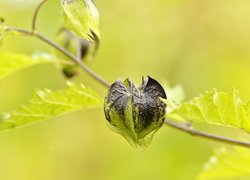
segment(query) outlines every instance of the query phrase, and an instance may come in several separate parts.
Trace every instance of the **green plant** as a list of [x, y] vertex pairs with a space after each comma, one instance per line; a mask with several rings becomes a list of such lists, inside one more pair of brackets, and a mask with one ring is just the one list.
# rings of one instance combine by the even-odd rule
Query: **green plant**
[[[233, 139], [206, 133], [192, 128], [191, 122], [196, 122], [226, 126], [242, 129], [249, 133], [250, 127], [250, 119], [249, 121], [250, 112], [249, 103], [243, 103], [240, 99], [236, 90], [230, 93], [219, 92], [216, 90], [206, 92], [200, 96], [195, 98], [188, 102], [179, 101], [173, 97], [168, 97], [168, 100], [164, 100], [157, 99], [156, 102], [160, 104], [164, 101], [167, 105], [165, 120], [166, 125], [179, 129], [192, 135], [196, 135], [234, 145], [250, 148], [250, 143]], [[101, 106], [103, 100], [91, 90], [81, 85], [70, 84], [68, 88], [64, 90], [54, 92], [49, 90], [36, 90], [34, 96], [29, 103], [12, 112], [8, 112], [2, 113], [0, 120], [0, 130], [7, 130], [27, 124], [40, 121], [72, 111], [87, 108]], [[76, 0], [74, 1], [62, 1], [62, 8], [64, 13], [65, 27], [75, 34], [76, 41], [84, 39], [93, 44], [98, 43], [100, 36], [98, 27], [99, 25], [99, 13], [91, 0]], [[32, 28], [31, 30], [20, 29], [6, 25], [1, 20], [0, 31], [0, 40], [6, 36], [25, 35], [31, 36], [41, 40], [58, 50], [62, 54], [67, 57], [69, 61], [60, 61], [60, 58], [56, 58], [53, 62], [65, 66], [62, 68], [68, 68], [75, 67], [75, 64], [87, 72], [97, 81], [104, 85], [105, 87], [110, 88], [110, 84], [91, 70], [84, 62], [84, 56], [82, 57], [80, 52], [81, 48], [81, 44], [74, 48], [78, 50], [75, 54], [69, 49], [55, 43], [37, 31], [36, 26], [36, 21], [39, 10], [46, 1], [43, 1], [36, 10], [33, 17]], [[122, 121], [118, 118], [125, 116], [125, 121], [132, 126], [119, 133], [125, 136], [131, 143], [131, 138], [138, 146], [147, 146], [155, 132], [162, 125], [150, 127], [144, 131], [144, 125], [145, 119], [141, 118], [138, 112], [133, 115], [129, 113], [133, 110], [131, 100], [128, 104], [122, 105], [122, 109], [129, 109], [128, 112], [119, 115], [114, 118], [115, 111], [112, 115], [115, 120], [119, 123]], [[5, 53], [1, 53], [1, 66], [0, 77], [3, 78], [21, 68], [37, 63], [52, 63], [52, 62], [42, 58], [37, 61], [33, 61], [31, 57], [23, 55], [18, 55]], [[219, 153], [215, 154], [222, 160], [232, 153], [238, 154], [239, 158], [243, 155], [248, 157], [246, 149], [241, 151], [236, 148], [231, 151], [226, 149], [225, 156]], [[236, 173], [230, 175], [235, 177], [249, 175], [249, 171], [242, 168], [249, 166], [249, 161], [243, 162], [240, 168], [236, 168]], [[125, 87], [133, 92], [135, 88], [130, 81], [124, 81]], [[137, 119], [137, 123], [143, 127], [136, 133], [133, 120]], [[162, 120], [163, 112], [160, 117], [152, 118], [154, 123], [157, 120]], [[226, 170], [221, 170], [220, 177], [225, 177]], [[144, 137], [150, 133], [149, 141], [144, 142]], [[208, 178], [211, 176], [204, 173], [199, 178]], [[223, 164], [220, 168], [228, 169], [227, 165]], [[110, 104], [105, 104], [105, 108], [109, 108]], [[229, 159], [233, 163], [238, 159]], [[167, 96], [170, 89], [165, 89]], [[164, 98], [164, 96], [156, 96], [156, 99], [160, 97]], [[140, 88], [137, 93], [142, 93]], [[148, 115], [149, 111], [147, 109], [146, 114]], [[210, 174], [213, 174], [213, 167]], [[177, 97], [181, 97], [180, 93]], [[111, 100], [116, 102], [116, 99]]]

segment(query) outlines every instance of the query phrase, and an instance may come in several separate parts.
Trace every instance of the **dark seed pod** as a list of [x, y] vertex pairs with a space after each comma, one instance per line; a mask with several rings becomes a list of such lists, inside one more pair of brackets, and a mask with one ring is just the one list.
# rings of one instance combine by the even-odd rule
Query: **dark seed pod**
[[105, 115], [109, 126], [115, 131], [124, 136], [128, 140], [131, 145], [136, 146], [147, 147], [150, 143], [155, 132], [163, 125], [164, 119], [166, 104], [161, 101], [160, 98], [166, 99], [167, 98], [164, 90], [162, 86], [155, 80], [148, 76], [147, 80], [143, 79], [142, 85], [138, 88], [136, 88], [133, 82], [127, 79], [123, 82], [119, 81], [119, 80], [112, 84], [105, 99], [104, 106]]
[[[78, 37], [66, 29], [62, 28], [58, 31], [56, 40], [58, 44], [60, 44], [62, 47], [81, 59], [84, 63], [90, 63], [95, 57], [99, 47], [100, 41], [96, 35], [92, 32], [91, 31], [93, 38], [94, 42], [90, 42], [84, 39]], [[79, 74], [79, 67], [73, 63], [73, 65], [63, 65], [62, 67], [62, 71], [66, 78], [72, 78]], [[55, 51], [57, 57], [64, 60], [68, 60], [68, 57], [63, 54], [63, 53], [56, 51]]]

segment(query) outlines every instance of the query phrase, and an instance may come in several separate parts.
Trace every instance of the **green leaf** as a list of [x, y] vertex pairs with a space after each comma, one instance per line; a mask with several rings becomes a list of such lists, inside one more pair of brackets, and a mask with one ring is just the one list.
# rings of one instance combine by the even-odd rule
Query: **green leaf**
[[250, 102], [244, 104], [241, 100], [238, 94], [238, 91], [234, 89], [231, 93], [218, 92], [215, 88], [213, 91], [207, 91], [206, 93], [194, 98], [190, 101], [182, 104], [171, 110], [173, 111], [166, 116], [176, 120], [185, 120], [220, 125], [225, 125], [237, 128], [243, 129], [248, 132], [250, 132]]
[[245, 179], [246, 180], [250, 179], [250, 149], [240, 148], [230, 149], [222, 148], [217, 150], [216, 150], [214, 154], [205, 165], [204, 168], [203, 172], [199, 175], [197, 179], [202, 180], [241, 180]]
[[167, 81], [164, 81], [162, 84], [165, 91], [166, 93], [167, 91], [167, 99], [162, 99], [168, 106], [167, 105], [166, 113], [168, 114], [172, 112], [173, 110], [173, 109], [177, 108], [179, 104], [183, 103], [186, 97], [185, 94], [183, 87], [181, 85], [177, 85], [173, 87], [170, 86]]
[[41, 63], [52, 63], [53, 61], [43, 58], [37, 58], [19, 54], [15, 54], [3, 52], [0, 52], [0, 80], [9, 75], [16, 72], [17, 71], [28, 66], [30, 66]]
[[84, 87], [83, 85], [69, 84], [68, 88], [63, 90], [53, 91], [47, 89], [45, 90], [36, 90], [33, 96], [28, 104], [22, 106], [18, 109], [12, 112], [8, 113], [4, 113], [0, 114], [0, 130], [8, 130], [13, 128], [40, 121], [67, 113], [78, 110], [82, 109], [98, 107], [102, 106], [102, 101], [95, 92], [89, 89]]
[[85, 39], [89, 41], [94, 41], [95, 37], [100, 38], [99, 25], [99, 13], [97, 9], [92, 0], [61, 0], [61, 5], [63, 12], [64, 23], [65, 27], [71, 31], [78, 36]]
[[168, 100], [170, 100], [174, 102], [176, 104], [180, 104], [184, 101], [186, 97], [183, 87], [179, 84], [175, 86], [171, 87], [167, 81], [165, 81], [161, 83], [164, 89], [167, 94]]

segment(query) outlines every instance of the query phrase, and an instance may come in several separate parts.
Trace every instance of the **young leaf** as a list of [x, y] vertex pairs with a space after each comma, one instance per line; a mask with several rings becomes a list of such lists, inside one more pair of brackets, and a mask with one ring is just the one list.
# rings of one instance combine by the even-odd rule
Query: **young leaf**
[[185, 100], [186, 96], [183, 87], [181, 85], [177, 85], [173, 87], [169, 86], [169, 84], [165, 80], [162, 84], [164, 89], [167, 94], [168, 98], [164, 100], [163, 98], [163, 100], [168, 106], [167, 110], [166, 108], [166, 113], [168, 114], [172, 112], [173, 108], [174, 109]]
[[250, 179], [250, 149], [240, 148], [230, 149], [222, 148], [217, 150], [216, 150], [214, 156], [210, 157], [209, 161], [205, 164], [203, 172], [201, 173], [197, 179], [202, 180], [241, 180], [245, 179], [246, 180]]
[[65, 27], [74, 33], [78, 36], [85, 39], [89, 41], [93, 41], [97, 38], [100, 38], [99, 25], [99, 13], [95, 5], [92, 0], [61, 0], [61, 5], [63, 12], [64, 23]]
[[186, 120], [199, 122], [206, 123], [221, 125], [226, 125], [237, 128], [243, 129], [248, 132], [250, 132], [250, 101], [246, 104], [243, 103], [238, 95], [238, 91], [234, 89], [231, 93], [218, 92], [215, 88], [213, 91], [209, 91], [204, 94], [194, 98], [191, 101], [183, 103], [174, 109], [172, 109], [172, 112], [167, 115], [170, 119], [171, 118], [178, 120]]
[[166, 93], [167, 91], [168, 99], [172, 101], [173, 101], [173, 103], [177, 104], [181, 104], [185, 100], [186, 96], [185, 92], [182, 86], [179, 84], [175, 86], [171, 87], [167, 81], [164, 81], [161, 83], [165, 91]]
[[8, 53], [4, 52], [1, 52], [0, 55], [0, 80], [5, 77], [11, 74], [12, 73], [14, 73], [19, 70], [28, 66], [29, 66], [40, 63], [44, 63], [53, 62], [51, 61], [40, 58], [36, 59], [28, 56], [17, 54]]
[[69, 84], [68, 88], [63, 90], [53, 91], [47, 89], [45, 90], [36, 90], [33, 96], [28, 104], [22, 106], [18, 109], [12, 112], [8, 113], [4, 113], [0, 114], [0, 130], [7, 130], [28, 124], [33, 123], [64, 114], [73, 111], [89, 108], [98, 107], [102, 105], [102, 99], [100, 99], [96, 93], [89, 89], [81, 85]]

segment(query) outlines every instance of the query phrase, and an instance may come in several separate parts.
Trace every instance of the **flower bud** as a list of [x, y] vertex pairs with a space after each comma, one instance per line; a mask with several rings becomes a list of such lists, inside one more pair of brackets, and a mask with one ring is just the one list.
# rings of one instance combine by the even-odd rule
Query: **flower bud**
[[107, 123], [111, 129], [125, 137], [132, 146], [138, 147], [147, 147], [150, 143], [154, 134], [162, 125], [164, 121], [164, 117], [165, 113], [166, 105], [160, 98], [166, 99], [167, 98], [164, 90], [162, 86], [155, 80], [148, 76], [148, 77], [145, 81], [144, 77], [141, 87], [136, 88], [133, 82], [127, 79], [123, 82], [119, 80], [112, 84], [105, 99], [104, 106], [105, 115], [107, 120]]

